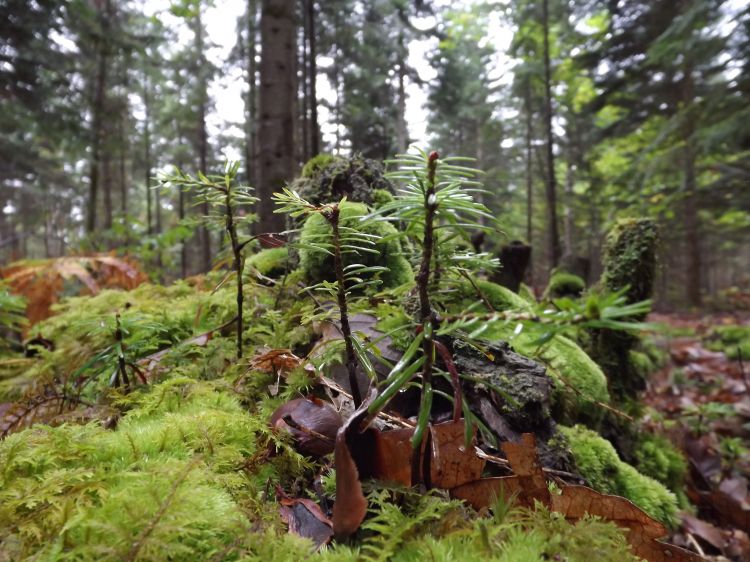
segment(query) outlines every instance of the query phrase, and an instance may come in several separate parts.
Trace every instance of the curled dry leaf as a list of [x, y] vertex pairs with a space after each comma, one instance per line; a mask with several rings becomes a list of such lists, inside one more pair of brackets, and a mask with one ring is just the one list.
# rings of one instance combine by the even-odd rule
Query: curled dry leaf
[[453, 497], [465, 500], [477, 509], [491, 506], [497, 497], [507, 498], [515, 496], [517, 504], [532, 508], [537, 500], [552, 510], [561, 513], [569, 520], [577, 520], [587, 515], [599, 516], [627, 529], [627, 539], [636, 555], [650, 562], [696, 562], [705, 561], [702, 557], [676, 546], [662, 543], [657, 540], [667, 535], [667, 529], [625, 498], [601, 494], [584, 486], [562, 485], [560, 493], [550, 493], [538, 457], [534, 434], [523, 434], [521, 443], [504, 443], [503, 448], [514, 472], [515, 476], [481, 479], [455, 488], [450, 492]]
[[290, 349], [275, 349], [263, 353], [252, 358], [249, 363], [251, 369], [262, 372], [275, 374], [280, 373], [284, 374], [300, 366], [303, 360], [293, 354]]
[[333, 535], [333, 524], [316, 503], [309, 499], [303, 498], [292, 498], [286, 495], [282, 490], [278, 489], [277, 494], [280, 505], [279, 511], [282, 519], [288, 526], [289, 533], [308, 538], [313, 541], [317, 550], [329, 543]]
[[337, 433], [343, 422], [340, 416], [333, 406], [326, 402], [313, 398], [309, 398], [292, 400], [283, 404], [276, 409], [272, 415], [270, 421], [272, 427], [287, 431], [293, 435], [295, 447], [302, 454], [315, 457], [319, 457], [333, 452]]

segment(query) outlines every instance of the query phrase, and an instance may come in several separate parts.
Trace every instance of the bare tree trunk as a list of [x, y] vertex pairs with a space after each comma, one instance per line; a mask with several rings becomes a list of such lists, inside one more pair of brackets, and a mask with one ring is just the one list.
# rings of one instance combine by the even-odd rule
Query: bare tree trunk
[[309, 89], [308, 78], [309, 63], [308, 58], [308, 13], [306, 5], [307, 0], [302, 0], [302, 13], [303, 25], [298, 37], [301, 39], [301, 47], [298, 54], [298, 67], [301, 72], [295, 72], [298, 77], [301, 73], [301, 80], [298, 87], [300, 129], [299, 144], [300, 155], [299, 162], [305, 162], [311, 157], [310, 150], [310, 141], [311, 137], [309, 124], [309, 102], [308, 93]]
[[406, 101], [405, 82], [406, 72], [405, 61], [406, 55], [403, 35], [399, 35], [399, 57], [397, 75], [396, 124], [397, 149], [398, 153], [405, 153], [407, 149], [408, 135], [406, 120]]
[[145, 189], [146, 203], [146, 211], [147, 209], [146, 219], [147, 233], [152, 235], [152, 216], [151, 193], [152, 173], [151, 150], [150, 122], [151, 118], [151, 106], [150, 85], [148, 76], [144, 69], [144, 85], [143, 89], [144, 109], [144, 128], [143, 132], [144, 144]]
[[[205, 64], [202, 16], [199, 5], [195, 20], [195, 46], [199, 61], [199, 79], [198, 83], [199, 93], [198, 128], [199, 166], [200, 173], [207, 174], [208, 146], [208, 140], [206, 124], [206, 119], [208, 100], [208, 88]], [[211, 267], [211, 240], [209, 228], [205, 224], [201, 229], [201, 243], [202, 271], [209, 271]], [[201, 205], [201, 211], [204, 216], [208, 216], [210, 209], [207, 201]]]
[[284, 229], [284, 221], [280, 214], [273, 214], [274, 206], [270, 196], [292, 178], [295, 168], [295, 86], [295, 0], [262, 0], [261, 41], [262, 48], [260, 68], [259, 137], [264, 141], [259, 151], [260, 162], [257, 191], [258, 198], [259, 232], [278, 232]]
[[547, 225], [547, 250], [551, 268], [556, 266], [560, 257], [560, 246], [557, 219], [557, 213], [556, 186], [552, 124], [552, 107], [551, 76], [549, 42], [549, 0], [542, 0], [542, 18], [544, 41], [544, 72], [545, 102], [546, 154], [547, 158], [546, 181]]
[[[686, 232], [685, 238], [687, 259], [686, 274], [686, 295], [689, 305], [698, 306], [702, 305], [701, 284], [702, 261], [701, 256], [701, 234], [700, 219], [697, 209], [696, 176], [695, 167], [694, 124], [693, 120], [687, 118], [684, 133], [685, 146], [683, 151], [684, 167], [683, 189], [685, 196], [683, 202], [683, 221]], [[691, 64], [686, 64], [682, 89], [683, 110], [691, 106], [694, 102], [694, 85], [693, 70]]]
[[564, 200], [564, 254], [573, 255], [574, 251], [573, 243], [574, 235], [573, 193], [574, 179], [574, 165], [571, 161], [567, 161], [567, 166], [565, 187]]
[[314, 0], [306, 0], [307, 6], [307, 19], [308, 29], [307, 33], [309, 45], [308, 64], [309, 64], [308, 77], [309, 90], [307, 96], [310, 109], [310, 132], [311, 136], [310, 151], [312, 156], [316, 156], [320, 151], [320, 129], [318, 120], [316, 78], [317, 80], [317, 49], [315, 15], [315, 4]]
[[257, 31], [257, 15], [258, 9], [257, 0], [247, 0], [247, 37], [246, 50], [248, 91], [246, 102], [245, 145], [246, 172], [249, 185], [255, 185], [256, 163], [255, 145], [257, 112], [257, 70], [256, 65], [257, 45], [256, 41]]
[[[89, 175], [89, 191], [86, 226], [87, 233], [93, 233], [96, 229], [97, 201], [98, 196], [101, 161], [102, 129], [102, 118], [104, 107], [107, 83], [107, 77], [108, 59], [105, 39], [98, 39], [97, 54], [98, 60], [92, 107], [92, 134], [91, 155]], [[100, 13], [101, 26], [107, 28], [108, 17]]]

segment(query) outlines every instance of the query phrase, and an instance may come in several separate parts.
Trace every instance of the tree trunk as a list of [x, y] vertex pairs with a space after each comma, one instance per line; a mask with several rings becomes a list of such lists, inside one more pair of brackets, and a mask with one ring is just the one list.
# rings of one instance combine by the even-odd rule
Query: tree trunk
[[[199, 90], [198, 131], [199, 165], [200, 172], [207, 175], [208, 145], [206, 119], [208, 100], [208, 88], [205, 64], [202, 16], [199, 5], [195, 20], [195, 46], [199, 62], [199, 77], [198, 86]], [[201, 243], [202, 271], [209, 271], [211, 267], [211, 243], [210, 232], [206, 224], [201, 229]], [[201, 211], [205, 217], [210, 213], [208, 202], [204, 202], [201, 206]]]
[[257, 187], [259, 224], [259, 232], [278, 232], [284, 229], [284, 220], [281, 215], [273, 213], [274, 208], [271, 195], [282, 188], [293, 176], [295, 167], [295, 141], [294, 137], [295, 95], [296, 91], [295, 82], [295, 0], [262, 0], [261, 31], [260, 93], [259, 106], [260, 113], [259, 138], [264, 141], [259, 151], [260, 162]]
[[[89, 175], [89, 193], [86, 226], [87, 233], [92, 234], [96, 229], [97, 204], [101, 162], [102, 128], [102, 118], [106, 94], [108, 59], [106, 46], [103, 39], [99, 39], [97, 50], [98, 61], [96, 74], [92, 108], [92, 134], [91, 155]], [[107, 16], [100, 13], [101, 25], [106, 28]]]
[[[700, 306], [702, 302], [701, 289], [701, 275], [702, 271], [701, 248], [700, 242], [701, 238], [700, 218], [698, 214], [697, 203], [695, 161], [695, 149], [693, 137], [694, 131], [694, 120], [687, 118], [684, 130], [684, 138], [685, 144], [683, 152], [684, 168], [683, 189], [684, 193], [683, 208], [683, 223], [686, 230], [685, 238], [687, 258], [686, 281], [686, 296], [689, 304], [693, 306]], [[694, 102], [694, 80], [692, 66], [686, 63], [682, 88], [683, 111], [687, 110]]]
[[144, 70], [144, 87], [143, 91], [144, 105], [144, 129], [143, 134], [144, 142], [145, 192], [147, 213], [146, 218], [147, 233], [152, 235], [152, 216], [151, 193], [152, 171], [151, 152], [150, 123], [151, 117], [151, 105], [150, 86], [148, 77]]
[[317, 53], [316, 31], [315, 18], [315, 4], [314, 0], [306, 0], [307, 4], [307, 18], [308, 30], [307, 32], [309, 45], [308, 62], [309, 66], [308, 73], [308, 79], [309, 89], [307, 97], [310, 109], [310, 151], [312, 156], [316, 156], [320, 151], [320, 129], [318, 120], [316, 83], [317, 73], [317, 63], [316, 59]]
[[560, 257], [560, 245], [557, 221], [556, 198], [556, 182], [554, 164], [554, 153], [552, 125], [552, 107], [551, 76], [549, 44], [549, 0], [542, 0], [542, 18], [544, 42], [544, 70], [545, 104], [546, 154], [547, 158], [546, 181], [547, 225], [547, 250], [550, 263], [550, 269], [556, 266]]
[[257, 73], [256, 64], [257, 46], [256, 42], [257, 26], [257, 0], [247, 0], [247, 40], [246, 47], [248, 92], [246, 102], [245, 145], [246, 173], [249, 185], [255, 185], [256, 165], [255, 143], [257, 111]]

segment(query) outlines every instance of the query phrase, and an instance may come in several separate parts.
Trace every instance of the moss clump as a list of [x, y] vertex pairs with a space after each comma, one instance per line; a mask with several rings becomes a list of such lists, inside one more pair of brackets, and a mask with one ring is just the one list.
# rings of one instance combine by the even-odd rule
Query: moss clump
[[565, 297], [571, 297], [576, 298], [581, 296], [585, 288], [585, 283], [583, 279], [576, 275], [562, 271], [557, 271], [552, 274], [544, 294], [544, 299], [553, 299]]
[[287, 270], [289, 253], [287, 247], [280, 247], [261, 250], [261, 251], [250, 256], [246, 261], [247, 266], [256, 270], [262, 275], [273, 278], [283, 275]]
[[[359, 219], [369, 212], [364, 204], [346, 202], [341, 206], [340, 221], [341, 227], [359, 230], [379, 238], [375, 246], [377, 253], [365, 252], [343, 253], [344, 266], [356, 263], [372, 266], [384, 266], [389, 269], [380, 276], [385, 287], [393, 287], [414, 281], [413, 270], [403, 254], [400, 241], [396, 238], [397, 234], [395, 227], [388, 222], [370, 222], [363, 228]], [[325, 217], [317, 213], [310, 216], [305, 222], [300, 235], [300, 266], [308, 283], [316, 283], [324, 280], [335, 281], [335, 273], [333, 269], [333, 256], [322, 252], [306, 248], [305, 244], [319, 244], [321, 240], [330, 239], [332, 229]]]
[[629, 499], [651, 516], [669, 526], [675, 526], [678, 505], [676, 496], [657, 481], [640, 473], [632, 466], [621, 461], [611, 443], [594, 432], [580, 425], [572, 427], [560, 426], [560, 430], [567, 438], [580, 473], [595, 490], [603, 493], [623, 496]]
[[373, 191], [372, 198], [372, 206], [377, 209], [393, 201], [394, 198], [392, 193], [385, 189], [377, 189]]
[[456, 300], [457, 310], [465, 310], [467, 306], [485, 299], [489, 302], [493, 309], [497, 311], [506, 311], [510, 310], [523, 311], [530, 311], [530, 304], [523, 298], [509, 289], [496, 283], [487, 280], [477, 279], [473, 284], [468, 281], [461, 281], [458, 285], [458, 290], [459, 294]]
[[382, 191], [392, 194], [396, 191], [392, 184], [384, 175], [383, 168], [379, 162], [365, 158], [360, 153], [347, 158], [322, 154], [310, 160], [304, 167], [300, 178], [293, 182], [292, 188], [299, 193], [302, 198], [316, 205], [338, 202], [345, 197], [350, 201], [359, 202], [369, 205], [375, 205], [375, 192]]
[[310, 179], [318, 177], [324, 168], [329, 166], [336, 161], [336, 157], [328, 153], [321, 153], [309, 159], [304, 165], [300, 174], [301, 178]]
[[9, 436], [0, 446], [0, 539], [11, 559], [24, 559], [29, 556], [56, 559], [64, 551], [67, 560], [185, 560], [204, 559], [233, 543], [253, 526], [249, 516], [260, 515], [254, 498], [263, 491], [268, 479], [287, 483], [306, 468], [306, 461], [284, 445], [277, 456], [243, 473], [240, 469], [256, 454], [266, 458], [265, 448], [277, 439], [265, 424], [272, 403], [263, 403], [257, 415], [250, 415], [235, 398], [216, 386], [178, 377], [155, 387], [143, 395], [127, 397], [132, 409], [113, 432], [99, 425], [47, 427], [41, 426]]
[[650, 433], [641, 433], [634, 453], [635, 465], [639, 472], [651, 477], [665, 485], [677, 496], [682, 507], [686, 507], [689, 503], [685, 494], [685, 481], [687, 473], [687, 462], [682, 452], [664, 437]]

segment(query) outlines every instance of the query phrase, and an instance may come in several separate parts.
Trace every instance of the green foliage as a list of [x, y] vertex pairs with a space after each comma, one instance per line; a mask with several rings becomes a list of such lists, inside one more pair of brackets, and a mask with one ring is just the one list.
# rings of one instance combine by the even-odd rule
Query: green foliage
[[745, 361], [750, 362], [750, 326], [746, 325], [731, 325], [727, 326], [717, 326], [711, 329], [708, 335], [707, 347], [712, 350], [724, 352], [729, 359], [736, 360], [741, 358]]
[[621, 461], [611, 444], [596, 433], [580, 425], [572, 427], [560, 426], [560, 430], [567, 438], [580, 474], [586, 479], [593, 489], [603, 493], [625, 496], [651, 516], [669, 526], [674, 526], [677, 522], [676, 515], [678, 508], [676, 496], [661, 484], [655, 480], [638, 472], [634, 467]]
[[[11, 294], [6, 286], [0, 280], [0, 331], [19, 331], [26, 321], [25, 316], [26, 305], [25, 301], [22, 297]], [[0, 337], [0, 352], [7, 349], [9, 339], [5, 337]]]
[[[367, 207], [362, 204], [345, 202], [341, 206], [341, 226], [351, 232], [360, 232], [367, 241], [366, 245], [348, 244], [343, 256], [345, 266], [360, 264], [369, 268], [375, 267], [388, 268], [379, 271], [363, 272], [364, 278], [376, 278], [381, 280], [384, 287], [393, 287], [412, 282], [414, 278], [411, 267], [405, 256], [395, 228], [388, 223], [362, 220], [367, 214]], [[309, 284], [334, 279], [333, 257], [330, 251], [331, 227], [326, 218], [321, 214], [312, 214], [305, 222], [301, 232], [298, 246], [300, 250], [300, 266]]]
[[565, 297], [580, 297], [585, 289], [585, 283], [583, 279], [576, 275], [562, 271], [555, 271], [551, 276], [543, 297], [545, 299], [553, 299]]

